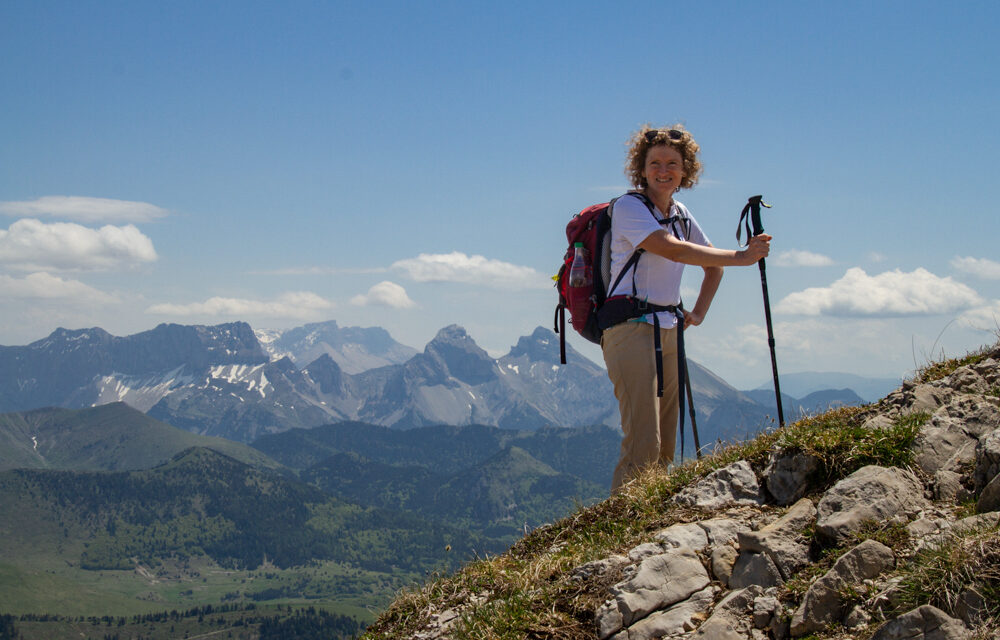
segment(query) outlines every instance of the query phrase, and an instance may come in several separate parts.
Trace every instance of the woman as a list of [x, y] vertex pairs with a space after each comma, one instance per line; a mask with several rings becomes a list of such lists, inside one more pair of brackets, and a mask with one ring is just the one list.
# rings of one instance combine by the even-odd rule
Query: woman
[[[679, 189], [693, 187], [701, 171], [698, 144], [680, 124], [666, 129], [641, 128], [631, 139], [625, 171], [636, 190], [620, 198], [614, 203], [611, 236], [611, 282], [618, 282], [608, 297], [626, 296], [660, 306], [680, 305], [680, 279], [685, 265], [701, 266], [704, 274], [695, 307], [684, 312], [684, 328], [701, 325], [718, 288], [725, 266], [750, 266], [768, 255], [771, 236], [764, 234], [753, 237], [743, 251], [715, 249], [683, 204], [673, 199]], [[625, 319], [617, 316], [603, 334], [601, 344], [607, 368], [619, 402], [623, 434], [620, 459], [613, 476], [612, 493], [645, 467], [657, 463], [665, 466], [673, 461], [679, 410], [677, 371], [677, 316], [668, 310]], [[653, 334], [658, 324], [662, 349], [662, 397], [657, 397], [657, 376]], [[630, 259], [637, 250], [644, 251], [633, 266]]]

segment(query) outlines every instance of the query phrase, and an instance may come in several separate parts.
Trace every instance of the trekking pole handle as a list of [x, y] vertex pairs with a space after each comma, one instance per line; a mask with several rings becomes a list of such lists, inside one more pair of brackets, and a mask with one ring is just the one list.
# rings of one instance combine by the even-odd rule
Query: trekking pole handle
[[756, 195], [751, 197], [748, 201], [751, 211], [751, 218], [753, 230], [753, 235], [758, 235], [764, 232], [764, 228], [761, 221], [760, 214], [761, 205], [766, 208], [771, 208], [771, 206], [762, 200], [762, 195]]
[[747, 235], [747, 246], [749, 244], [751, 237], [761, 234], [764, 230], [761, 220], [760, 213], [761, 206], [768, 208], [772, 206], [762, 201], [762, 195], [756, 195], [749, 198], [741, 213], [740, 221], [737, 226], [737, 231], [736, 235], [738, 244], [744, 246], [741, 241], [741, 231], [745, 228]]

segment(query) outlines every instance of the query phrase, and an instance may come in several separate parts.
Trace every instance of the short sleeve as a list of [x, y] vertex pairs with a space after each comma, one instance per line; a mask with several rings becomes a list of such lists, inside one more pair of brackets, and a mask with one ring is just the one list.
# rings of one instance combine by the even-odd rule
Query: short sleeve
[[615, 204], [612, 218], [613, 232], [628, 242], [633, 247], [637, 247], [651, 234], [659, 230], [661, 226], [650, 210], [638, 197], [627, 195], [618, 199]]

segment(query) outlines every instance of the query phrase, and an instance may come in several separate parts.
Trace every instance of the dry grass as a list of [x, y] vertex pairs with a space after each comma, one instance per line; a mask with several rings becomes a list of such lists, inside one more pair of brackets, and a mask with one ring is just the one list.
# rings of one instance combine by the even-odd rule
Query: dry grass
[[968, 353], [964, 357], [945, 359], [930, 363], [917, 370], [913, 379], [915, 383], [926, 383], [935, 381], [951, 375], [954, 371], [963, 366], [977, 364], [991, 357], [997, 357], [1000, 353], [1000, 343], [983, 347]]
[[1000, 618], [1000, 526], [981, 526], [952, 532], [941, 544], [921, 551], [900, 571], [902, 578], [894, 608], [898, 614], [927, 602], [952, 615], [956, 615], [963, 593], [971, 590], [982, 596], [987, 608], [986, 616], [996, 619]]

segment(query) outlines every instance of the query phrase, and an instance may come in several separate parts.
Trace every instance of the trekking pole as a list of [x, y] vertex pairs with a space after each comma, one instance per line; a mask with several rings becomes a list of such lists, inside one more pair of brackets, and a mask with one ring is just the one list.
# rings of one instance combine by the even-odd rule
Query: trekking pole
[[689, 414], [691, 422], [695, 448], [696, 448], [696, 456], [699, 460], [702, 456], [701, 447], [696, 424], [695, 413], [691, 383], [690, 378], [690, 370], [687, 370], [685, 380], [686, 392], [689, 408]]
[[[765, 259], [761, 258], [758, 263], [762, 287], [769, 347], [779, 422], [779, 427], [784, 427], [783, 411], [777, 366], [768, 291], [766, 276]], [[754, 236], [765, 232], [760, 217], [760, 207], [772, 208], [771, 206], [763, 202], [761, 194], [749, 198], [747, 203], [741, 212], [740, 225], [752, 224], [752, 232]], [[740, 226], [738, 224], [737, 235], [738, 243], [740, 236]], [[748, 244], [751, 236], [749, 227], [747, 227]], [[746, 220], [748, 212], [750, 220]]]

